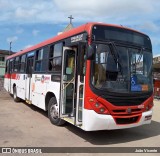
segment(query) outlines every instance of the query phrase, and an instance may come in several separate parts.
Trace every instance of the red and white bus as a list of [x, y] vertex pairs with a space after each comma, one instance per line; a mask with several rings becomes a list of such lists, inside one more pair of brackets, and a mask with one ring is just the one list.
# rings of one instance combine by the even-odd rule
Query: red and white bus
[[7, 91], [13, 95], [14, 100], [18, 102], [21, 99], [42, 109], [48, 112], [48, 116], [51, 122], [55, 125], [62, 125], [66, 121], [86, 131], [117, 129], [129, 128], [151, 123], [151, 117], [152, 119], [153, 96], [152, 65], [152, 48], [150, 38], [146, 35], [140, 32], [121, 26], [99, 23], [87, 23], [43, 42], [32, 47], [16, 53], [7, 58], [5, 79], [4, 86]]

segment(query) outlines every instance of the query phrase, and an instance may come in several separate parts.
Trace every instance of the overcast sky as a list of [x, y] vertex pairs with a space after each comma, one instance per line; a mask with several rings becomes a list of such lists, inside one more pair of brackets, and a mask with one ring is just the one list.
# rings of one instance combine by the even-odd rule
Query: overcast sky
[[160, 54], [160, 0], [95, 0], [0, 0], [0, 49], [9, 49], [9, 42], [12, 41], [12, 51], [18, 51], [25, 48], [40, 42], [51, 37], [55, 36], [58, 32], [63, 30], [69, 21], [68, 16], [72, 14], [75, 19], [73, 20], [73, 24], [75, 27], [88, 22], [101, 22], [122, 25], [138, 30], [149, 35], [152, 41], [154, 55]]

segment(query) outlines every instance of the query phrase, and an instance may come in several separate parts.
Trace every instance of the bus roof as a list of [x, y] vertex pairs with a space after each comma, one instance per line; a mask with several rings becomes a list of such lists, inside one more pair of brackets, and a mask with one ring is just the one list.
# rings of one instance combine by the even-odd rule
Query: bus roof
[[106, 24], [98, 22], [92, 22], [92, 23], [90, 22], [76, 28], [72, 28], [74, 29], [68, 31], [56, 36], [44, 41], [29, 48], [27, 48], [16, 53], [6, 58], [9, 59], [13, 58], [15, 57], [26, 53], [40, 48], [49, 44], [56, 42], [60, 40], [62, 40], [71, 36], [73, 36], [82, 32], [86, 32], [85, 31], [89, 33], [90, 35], [93, 26], [95, 25], [99, 25], [110, 26], [121, 28], [134, 31], [142, 34], [142, 33], [132, 29], [122, 26], [110, 24]]

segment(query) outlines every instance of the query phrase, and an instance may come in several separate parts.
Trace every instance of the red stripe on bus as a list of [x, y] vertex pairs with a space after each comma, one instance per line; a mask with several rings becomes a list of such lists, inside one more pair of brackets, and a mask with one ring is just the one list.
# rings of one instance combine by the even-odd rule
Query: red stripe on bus
[[17, 74], [13, 73], [14, 74], [5, 74], [5, 78], [13, 79], [17, 79]]
[[11, 74], [5, 74], [5, 76], [3, 77], [7, 78], [11, 78]]
[[16, 75], [18, 75], [14, 73], [12, 74], [11, 75], [11, 79], [16, 79]]

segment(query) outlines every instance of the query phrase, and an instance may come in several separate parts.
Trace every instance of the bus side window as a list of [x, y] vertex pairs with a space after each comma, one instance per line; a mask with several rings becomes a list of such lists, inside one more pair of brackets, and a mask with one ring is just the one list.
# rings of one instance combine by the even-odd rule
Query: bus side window
[[5, 73], [9, 73], [9, 60], [6, 61], [6, 66]]
[[13, 73], [14, 71], [14, 60], [11, 60], [10, 63], [10, 73]]
[[48, 65], [48, 53], [49, 49], [48, 46], [46, 46], [36, 51], [35, 61], [35, 65], [34, 70], [36, 72], [43, 72], [47, 70], [48, 66], [47, 63]]
[[51, 71], [60, 72], [62, 67], [61, 68], [62, 56], [62, 48], [63, 44], [62, 43], [58, 43], [54, 45], [53, 44], [50, 48], [49, 59], [49, 71]]
[[20, 72], [25, 72], [25, 67], [26, 55], [22, 55], [20, 61]]
[[21, 57], [16, 57], [14, 63], [14, 72], [18, 72], [19, 70], [20, 58]]
[[42, 67], [43, 53], [43, 49], [39, 49], [41, 50], [37, 50], [36, 53], [35, 67], [35, 71], [40, 72], [38, 71], [42, 71]]

